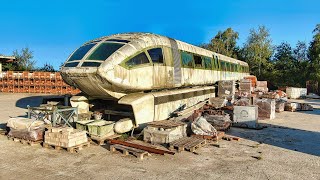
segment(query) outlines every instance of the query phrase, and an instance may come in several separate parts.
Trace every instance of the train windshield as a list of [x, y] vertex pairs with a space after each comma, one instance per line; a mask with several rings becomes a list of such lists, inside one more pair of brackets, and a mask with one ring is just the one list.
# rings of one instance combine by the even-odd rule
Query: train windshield
[[87, 59], [88, 60], [105, 60], [116, 51], [124, 45], [125, 44], [113, 43], [105, 42], [107, 43], [103, 43], [98, 46]]
[[93, 44], [89, 44], [82, 46], [73, 53], [71, 57], [70, 57], [68, 61], [81, 60], [84, 56], [95, 44], [94, 42]]

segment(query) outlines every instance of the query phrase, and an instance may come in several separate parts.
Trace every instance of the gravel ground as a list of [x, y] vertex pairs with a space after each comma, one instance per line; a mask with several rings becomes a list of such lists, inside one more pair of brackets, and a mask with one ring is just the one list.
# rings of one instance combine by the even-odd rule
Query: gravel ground
[[[72, 155], [65, 151], [59, 151], [43, 148], [39, 146], [30, 146], [10, 141], [4, 136], [0, 136], [0, 179], [124, 179], [309, 179], [320, 180], [320, 109], [308, 112], [289, 112], [277, 113], [277, 119], [262, 122], [269, 127], [262, 130], [251, 130], [236, 128], [231, 129], [228, 133], [243, 138], [239, 141], [220, 141], [221, 148], [209, 145], [198, 150], [197, 154], [186, 152], [163, 156], [153, 155], [141, 161], [131, 156], [124, 156], [119, 153], [112, 154], [103, 146], [92, 146]], [[10, 116], [26, 115], [26, 105], [38, 105], [41, 100], [41, 95], [19, 94], [0, 94], [0, 124], [4, 124]], [[316, 108], [320, 108], [320, 100], [298, 100], [311, 103]]]

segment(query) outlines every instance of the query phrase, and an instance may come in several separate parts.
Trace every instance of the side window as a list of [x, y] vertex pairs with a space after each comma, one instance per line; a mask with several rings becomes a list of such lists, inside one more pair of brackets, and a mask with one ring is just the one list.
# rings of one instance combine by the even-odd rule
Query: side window
[[182, 60], [183, 67], [193, 67], [193, 56], [189, 53], [185, 52], [181, 52]]
[[222, 71], [226, 71], [225, 62], [223, 61], [221, 61], [221, 69]]
[[156, 48], [148, 50], [148, 52], [150, 56], [153, 63], [163, 63], [163, 58], [164, 60], [162, 50], [161, 48]]
[[194, 54], [193, 56], [195, 64], [195, 67], [199, 68], [203, 68], [202, 61], [202, 60], [201, 56], [197, 55]]
[[125, 64], [130, 67], [142, 64], [148, 64], [149, 62], [149, 61], [145, 53], [143, 52], [139, 54], [132, 58], [128, 61]]
[[212, 69], [212, 59], [208, 57], [203, 57], [205, 69]]

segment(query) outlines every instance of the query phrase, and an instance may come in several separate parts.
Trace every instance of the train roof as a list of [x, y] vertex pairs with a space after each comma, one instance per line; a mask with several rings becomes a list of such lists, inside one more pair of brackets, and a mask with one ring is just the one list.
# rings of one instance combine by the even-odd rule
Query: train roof
[[[104, 36], [87, 42], [86, 44], [94, 42], [103, 41], [113, 41], [122, 43], [126, 43], [138, 51], [145, 48], [152, 46], [165, 46], [193, 53], [205, 56], [212, 57], [212, 55], [216, 55], [222, 60], [239, 64], [247, 66], [248, 65], [247, 63], [227, 56], [207, 50], [184, 42], [177, 40], [164, 36], [151, 33], [122, 33], [120, 34], [116, 34], [108, 36]], [[123, 52], [123, 54], [127, 54], [126, 52]], [[127, 50], [123, 49], [123, 51]]]

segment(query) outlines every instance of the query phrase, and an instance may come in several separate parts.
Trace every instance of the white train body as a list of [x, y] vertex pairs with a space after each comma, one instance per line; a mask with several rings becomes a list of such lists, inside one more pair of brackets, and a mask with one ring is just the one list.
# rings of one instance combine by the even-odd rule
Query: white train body
[[[249, 68], [247, 63], [198, 47], [176, 40], [166, 37], [158, 35], [146, 33], [129, 33], [127, 34], [118, 34], [99, 38], [88, 42], [72, 53], [61, 69], [61, 73], [64, 80], [69, 84], [78, 88], [90, 97], [102, 99], [112, 99], [117, 101], [121, 104], [131, 105], [133, 109], [135, 118], [135, 125], [137, 125], [155, 120], [161, 120], [168, 116], [168, 114], [162, 115], [157, 106], [161, 104], [169, 103], [170, 108], [163, 109], [162, 107], [161, 111], [169, 112], [174, 110], [186, 100], [187, 107], [195, 104], [194, 102], [203, 99], [214, 96], [214, 88], [212, 85], [218, 81], [225, 80], [239, 80], [249, 75]], [[141, 113], [138, 116], [138, 111], [143, 111], [143, 104], [148, 104], [149, 110], [150, 113]], [[187, 92], [195, 91], [195, 87], [200, 88], [199, 92], [193, 95]], [[172, 96], [172, 94], [181, 94], [182, 92], [186, 94], [178, 98]], [[156, 98], [161, 99], [165, 98], [169, 99], [160, 104]], [[147, 100], [143, 101], [147, 96], [153, 101]], [[143, 116], [153, 116], [150, 118], [143, 118]], [[153, 115], [151, 115], [150, 109], [152, 109]], [[191, 102], [187, 102], [189, 98]]]

